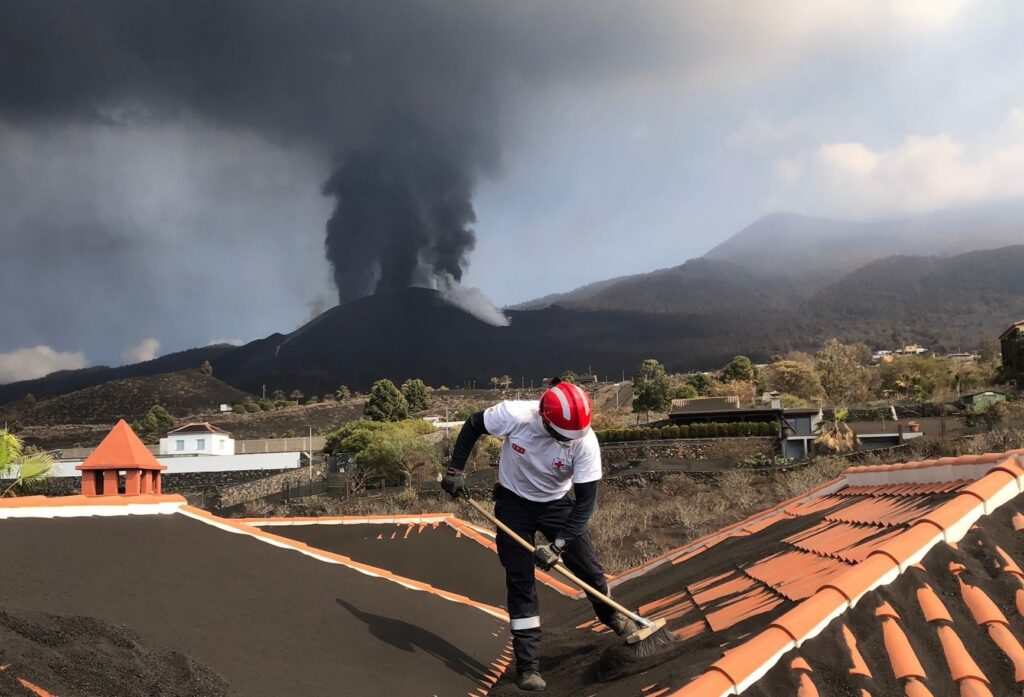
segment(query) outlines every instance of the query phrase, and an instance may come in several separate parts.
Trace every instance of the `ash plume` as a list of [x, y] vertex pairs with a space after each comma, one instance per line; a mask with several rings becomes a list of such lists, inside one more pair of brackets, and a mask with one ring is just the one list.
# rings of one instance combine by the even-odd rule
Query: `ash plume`
[[407, 119], [379, 130], [368, 147], [349, 153], [324, 185], [323, 192], [336, 198], [336, 207], [327, 224], [326, 245], [341, 303], [376, 292], [415, 286], [434, 287], [460, 282], [468, 254], [475, 246], [475, 236], [469, 225], [476, 221], [471, 199], [474, 178], [458, 150], [459, 144], [444, 143]]
[[[325, 249], [341, 303], [373, 292], [410, 286], [449, 288], [460, 283], [475, 242], [472, 197], [477, 180], [498, 170], [508, 95], [514, 103], [558, 85], [578, 85], [628, 70], [656, 24], [619, 3], [575, 0], [547, 3], [467, 3], [450, 0], [397, 0], [393, 2], [352, 2], [344, 0], [89, 0], [9, 0], [0, 11], [0, 126], [70, 134], [87, 162], [95, 132], [137, 134], [172, 126], [256, 137], [275, 147], [299, 150], [325, 165], [322, 192], [335, 201], [326, 229]], [[71, 259], [85, 243], [79, 218], [91, 212], [91, 198], [72, 202], [55, 201], [46, 211], [62, 224], [39, 226], [43, 250], [65, 250]], [[131, 245], [120, 242], [91, 269], [96, 278], [116, 277], [124, 266], [115, 258]], [[129, 222], [112, 226], [107, 215], [94, 224], [117, 241], [140, 236]], [[274, 183], [276, 172], [245, 172], [246, 177]], [[280, 235], [300, 235], [308, 231], [282, 227]]]

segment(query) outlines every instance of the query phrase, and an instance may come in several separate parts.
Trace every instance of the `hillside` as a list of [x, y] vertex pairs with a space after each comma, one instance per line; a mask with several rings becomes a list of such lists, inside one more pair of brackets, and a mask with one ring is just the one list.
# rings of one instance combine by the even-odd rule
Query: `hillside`
[[144, 416], [154, 404], [160, 404], [176, 417], [217, 409], [221, 403], [234, 404], [250, 396], [211, 376], [204, 375], [194, 368], [180, 371], [144, 377], [119, 379], [56, 396], [38, 397], [33, 405], [26, 405], [24, 401], [14, 402], [0, 407], [0, 421], [17, 420], [39, 426], [62, 424], [112, 424], [121, 418], [131, 421]]
[[892, 256], [950, 256], [978, 250], [988, 250], [1021, 243], [1024, 239], [1024, 200], [937, 212], [900, 219], [866, 222], [854, 222], [805, 216], [789, 213], [777, 213], [763, 217], [708, 252], [703, 258], [732, 262], [763, 273], [785, 273], [790, 276], [829, 279], [851, 272], [873, 261]]
[[973, 252], [948, 258], [896, 256], [871, 263], [819, 292], [806, 306], [806, 319], [835, 334], [877, 345], [891, 345], [916, 341], [947, 351], [974, 347], [980, 336], [994, 338], [1010, 323], [1024, 317], [1024, 276], [1019, 272], [1024, 266], [1024, 246], [1020, 245], [994, 250]]
[[788, 278], [752, 270], [731, 262], [709, 259], [692, 259], [681, 265], [644, 274], [623, 277], [588, 285], [573, 291], [524, 304], [524, 308], [541, 309], [555, 305], [568, 309], [703, 315], [723, 313], [745, 313], [757, 310], [779, 310], [803, 296], [801, 285]]
[[95, 366], [82, 369], [58, 371], [40, 378], [5, 384], [0, 384], [0, 405], [20, 398], [30, 393], [37, 397], [50, 394], [60, 394], [118, 379], [147, 376], [176, 371], [188, 368], [197, 368], [207, 360], [212, 360], [236, 349], [233, 345], [221, 344], [167, 354], [150, 361], [117, 367]]

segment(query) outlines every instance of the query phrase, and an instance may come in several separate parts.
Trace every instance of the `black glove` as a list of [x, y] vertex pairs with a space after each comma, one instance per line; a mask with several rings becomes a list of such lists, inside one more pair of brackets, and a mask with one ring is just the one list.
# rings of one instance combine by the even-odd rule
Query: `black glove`
[[561, 552], [553, 544], [537, 545], [533, 554], [534, 561], [537, 567], [544, 571], [548, 571], [560, 562], [560, 556]]
[[441, 488], [455, 499], [467, 493], [464, 472], [454, 467], [449, 467], [443, 476], [441, 482]]

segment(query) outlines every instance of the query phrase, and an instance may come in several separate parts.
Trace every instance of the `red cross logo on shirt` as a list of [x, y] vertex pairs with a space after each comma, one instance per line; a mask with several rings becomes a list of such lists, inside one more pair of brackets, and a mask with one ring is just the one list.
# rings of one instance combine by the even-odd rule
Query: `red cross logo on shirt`
[[556, 458], [553, 462], [553, 466], [556, 470], [560, 471], [566, 466], [566, 462], [560, 458]]

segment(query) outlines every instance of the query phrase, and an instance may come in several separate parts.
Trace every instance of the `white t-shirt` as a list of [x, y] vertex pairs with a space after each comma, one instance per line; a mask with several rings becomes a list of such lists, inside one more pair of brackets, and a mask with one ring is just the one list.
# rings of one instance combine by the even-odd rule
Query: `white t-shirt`
[[485, 428], [491, 435], [504, 437], [499, 466], [499, 484], [527, 500], [542, 502], [557, 500], [565, 495], [573, 485], [600, 480], [602, 476], [601, 454], [596, 436], [592, 430], [584, 437], [567, 444], [558, 443], [544, 428], [537, 401], [504, 401], [485, 410], [484, 415]]

